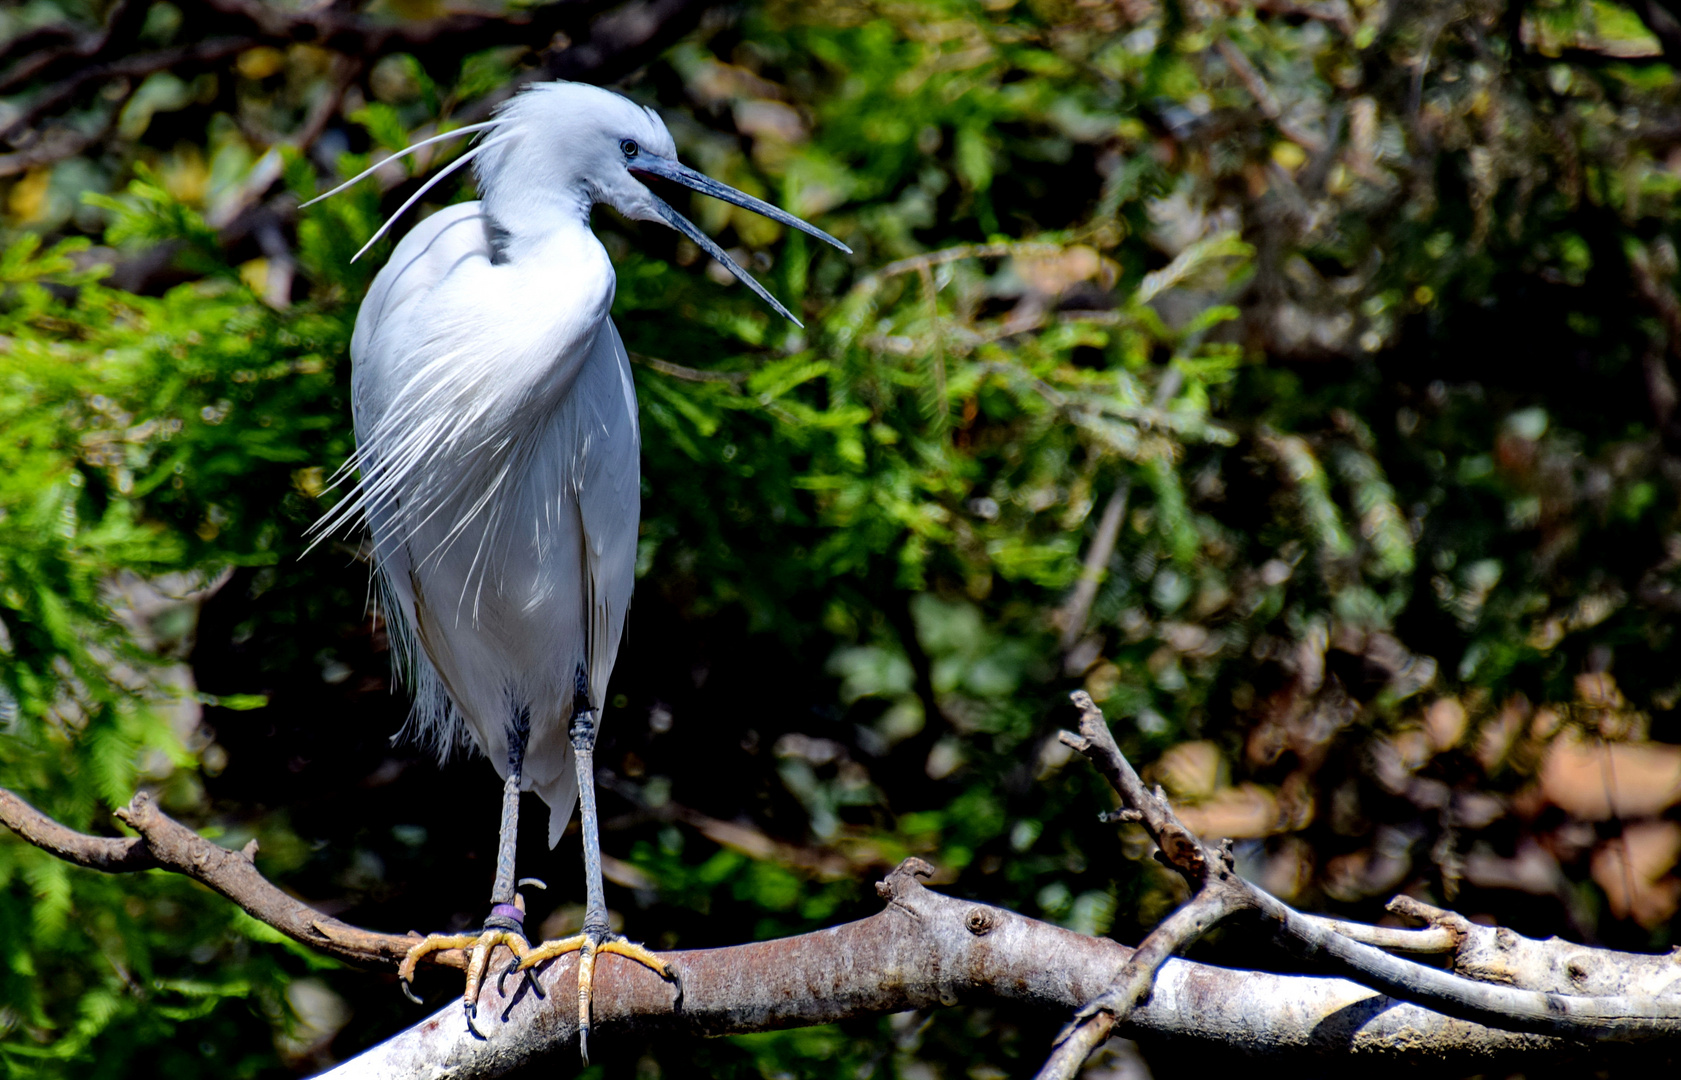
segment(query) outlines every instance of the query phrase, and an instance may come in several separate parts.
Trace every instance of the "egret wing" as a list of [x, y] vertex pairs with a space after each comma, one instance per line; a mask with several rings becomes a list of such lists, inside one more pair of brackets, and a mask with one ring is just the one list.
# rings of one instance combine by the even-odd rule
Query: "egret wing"
[[[380, 441], [371, 437], [403, 389], [406, 335], [392, 332], [413, 306], [422, 305], [443, 280], [470, 260], [490, 258], [490, 243], [478, 202], [452, 206], [430, 216], [405, 236], [371, 286], [360, 308], [351, 344], [353, 416], [359, 445], [354, 463], [365, 479], [383, 470]], [[415, 560], [400, 524], [404, 509], [398, 500], [363, 504], [357, 499], [372, 535], [379, 607], [396, 662], [396, 671], [414, 693], [414, 707], [408, 731], [444, 758], [466, 739], [466, 727], [449, 719], [453, 708], [445, 684], [418, 638]]]
[[[634, 578], [640, 510], [640, 444], [636, 402], [627, 353], [611, 320], [603, 320], [601, 331], [556, 422], [560, 429], [556, 441], [575, 449], [559, 514], [572, 513], [573, 529], [577, 538], [578, 615], [575, 663], [583, 666], [598, 719], [606, 703], [606, 692], [627, 617]], [[571, 708], [564, 710], [567, 722], [545, 730], [533, 729], [526, 766], [534, 787], [550, 806], [550, 844], [557, 843], [571, 816], [577, 791], [567, 730]]]

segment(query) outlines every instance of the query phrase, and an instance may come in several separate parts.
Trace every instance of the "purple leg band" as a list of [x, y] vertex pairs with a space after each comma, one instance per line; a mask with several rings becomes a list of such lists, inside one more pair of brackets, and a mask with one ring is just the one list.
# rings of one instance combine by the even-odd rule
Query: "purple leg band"
[[491, 915], [508, 918], [523, 926], [524, 912], [514, 905], [508, 904], [498, 904], [493, 906]]

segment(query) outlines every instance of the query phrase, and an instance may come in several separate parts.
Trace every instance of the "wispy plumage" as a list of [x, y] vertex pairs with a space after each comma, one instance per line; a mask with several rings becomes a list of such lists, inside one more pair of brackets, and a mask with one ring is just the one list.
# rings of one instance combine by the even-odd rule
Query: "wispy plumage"
[[[793, 318], [712, 241], [646, 188], [638, 177], [660, 176], [736, 203], [841, 246], [824, 232], [678, 164], [672, 138], [656, 114], [606, 90], [557, 82], [531, 88], [512, 98], [494, 118], [426, 141], [477, 134], [482, 140], [433, 177], [381, 226], [363, 252], [445, 175], [471, 163], [482, 199], [437, 211], [401, 239], [361, 305], [351, 346], [357, 451], [344, 470], [358, 481], [316, 528], [321, 535], [364, 520], [371, 532], [378, 589], [397, 665], [416, 700], [409, 731], [442, 755], [469, 743], [486, 753], [505, 781], [502, 837], [491, 917], [482, 936], [429, 938], [404, 961], [405, 979], [418, 958], [439, 947], [473, 949], [466, 999], [470, 1022], [484, 960], [497, 943], [534, 958], [582, 948], [581, 984], [595, 950], [610, 947], [668, 974], [652, 955], [613, 939], [606, 927], [591, 783], [594, 736], [632, 595], [640, 505], [638, 411], [627, 355], [609, 315], [615, 288], [614, 268], [589, 225], [592, 205], [606, 202], [628, 218], [666, 223], [682, 231], [783, 313]], [[517, 916], [513, 854], [520, 790], [535, 790], [550, 807], [549, 843], [560, 840], [583, 783], [587, 905], [584, 936], [527, 952]]]

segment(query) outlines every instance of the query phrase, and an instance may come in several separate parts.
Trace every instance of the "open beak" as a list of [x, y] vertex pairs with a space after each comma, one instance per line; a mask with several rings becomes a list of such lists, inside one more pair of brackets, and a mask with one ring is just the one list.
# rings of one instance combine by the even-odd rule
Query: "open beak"
[[[744, 208], [819, 239], [848, 254], [852, 250], [833, 236], [770, 204], [712, 179], [672, 159], [649, 154], [644, 151], [626, 165], [631, 172], [659, 177]], [[656, 208], [666, 221], [730, 271], [777, 312], [798, 326], [804, 325], [716, 243], [696, 226], [656, 196], [652, 196]]]

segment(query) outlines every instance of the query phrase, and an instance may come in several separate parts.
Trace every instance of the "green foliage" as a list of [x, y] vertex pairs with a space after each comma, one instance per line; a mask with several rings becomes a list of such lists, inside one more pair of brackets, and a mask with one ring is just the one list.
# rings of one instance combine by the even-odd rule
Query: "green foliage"
[[[224, 567], [273, 565], [313, 511], [300, 491], [320, 451], [344, 450], [336, 372], [345, 341], [343, 321], [297, 312], [284, 321], [259, 303], [219, 259], [199, 217], [143, 178], [117, 210], [112, 239], [179, 239], [208, 276], [155, 299], [114, 291], [74, 263], [86, 244], [72, 239], [45, 250], [26, 233], [0, 259], [5, 293], [0, 325], [0, 421], [10, 436], [0, 448], [0, 722], [0, 782], [71, 828], [108, 831], [109, 813], [142, 786], [159, 787], [169, 809], [191, 812], [205, 803], [195, 772], [204, 740], [196, 725], [200, 697], [179, 671], [181, 637], [191, 638], [191, 610], [152, 612], [131, 603], [141, 578], [156, 582], [163, 600], [204, 586]], [[181, 879], [156, 873], [126, 880], [76, 870], [34, 847], [0, 844], [0, 918], [9, 927], [0, 1054], [9, 1075], [59, 1075], [57, 1061], [84, 1075], [96, 1056], [114, 1076], [138, 1054], [160, 1063], [183, 1037], [232, 1047], [239, 1028], [267, 1028], [262, 1010], [279, 1017], [285, 966], [275, 954], [251, 951], [250, 918]], [[189, 1074], [249, 1073], [213, 1054], [195, 1055]], [[215, 701], [224, 707], [253, 707], [264, 699], [237, 695]]]

